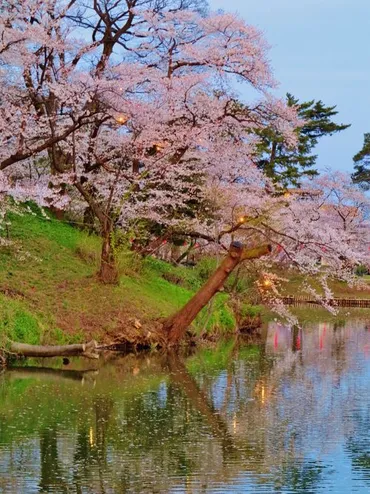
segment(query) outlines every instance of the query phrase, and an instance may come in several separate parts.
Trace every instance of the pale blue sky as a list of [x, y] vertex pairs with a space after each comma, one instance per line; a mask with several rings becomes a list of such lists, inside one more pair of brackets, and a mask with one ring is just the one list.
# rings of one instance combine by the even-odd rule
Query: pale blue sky
[[226, 11], [237, 12], [250, 24], [256, 25], [263, 31], [271, 47], [270, 57], [276, 79], [280, 82], [278, 93], [282, 95], [289, 91], [301, 100], [314, 99], [322, 99], [327, 105], [337, 105], [337, 121], [344, 123], [351, 123], [352, 127], [338, 135], [323, 139], [317, 149], [319, 168], [329, 167], [333, 169], [352, 170], [352, 157], [361, 148], [364, 132], [370, 132], [370, 0], [208, 0], [212, 10], [222, 9]]

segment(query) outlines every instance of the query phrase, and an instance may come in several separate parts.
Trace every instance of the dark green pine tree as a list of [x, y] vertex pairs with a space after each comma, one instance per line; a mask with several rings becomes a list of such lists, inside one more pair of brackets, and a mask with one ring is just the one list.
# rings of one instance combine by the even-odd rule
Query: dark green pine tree
[[260, 154], [257, 163], [258, 167], [276, 182], [285, 187], [290, 185], [299, 186], [302, 177], [311, 177], [318, 174], [317, 170], [314, 168], [317, 158], [313, 151], [320, 138], [332, 135], [346, 129], [351, 125], [337, 124], [331, 119], [338, 113], [335, 106], [325, 106], [323, 102], [313, 100], [301, 103], [289, 93], [286, 96], [288, 106], [297, 106], [299, 117], [305, 120], [304, 126], [296, 129], [298, 140], [297, 148], [293, 149], [287, 147], [282, 136], [272, 129], [268, 127], [257, 133], [262, 139], [259, 149]]
[[355, 165], [355, 171], [352, 176], [354, 182], [359, 183], [366, 189], [370, 189], [370, 133], [364, 133], [364, 140], [362, 148], [353, 158]]

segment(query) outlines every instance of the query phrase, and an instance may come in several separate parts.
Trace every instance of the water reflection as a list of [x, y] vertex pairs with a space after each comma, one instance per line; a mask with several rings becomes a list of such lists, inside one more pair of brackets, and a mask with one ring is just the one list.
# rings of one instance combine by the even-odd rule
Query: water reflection
[[84, 369], [75, 363], [67, 369], [27, 368], [9, 370], [0, 376], [0, 492], [8, 493], [59, 492], [93, 493], [156, 492], [292, 492], [368, 492], [370, 488], [370, 330], [364, 321], [339, 321], [306, 326], [303, 330], [270, 323], [265, 340], [257, 345], [246, 345], [238, 340], [222, 343], [215, 349], [201, 351], [184, 360], [174, 355], [113, 357], [98, 369]]

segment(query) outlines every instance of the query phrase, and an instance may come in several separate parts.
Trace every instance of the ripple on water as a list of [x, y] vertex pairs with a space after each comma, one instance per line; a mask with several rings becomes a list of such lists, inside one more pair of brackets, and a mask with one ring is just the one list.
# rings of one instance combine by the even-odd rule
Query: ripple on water
[[97, 372], [85, 372], [77, 362], [73, 374], [62, 369], [15, 369], [0, 375], [0, 493], [26, 492], [141, 493], [190, 493], [326, 493], [370, 493], [370, 334], [362, 321], [348, 321], [340, 327], [325, 323], [308, 326], [298, 333], [274, 323], [270, 324], [265, 343], [258, 345], [246, 345], [230, 342], [222, 343], [213, 350], [199, 351], [188, 358], [167, 359], [163, 356], [149, 355], [118, 357], [114, 365], [104, 362]]

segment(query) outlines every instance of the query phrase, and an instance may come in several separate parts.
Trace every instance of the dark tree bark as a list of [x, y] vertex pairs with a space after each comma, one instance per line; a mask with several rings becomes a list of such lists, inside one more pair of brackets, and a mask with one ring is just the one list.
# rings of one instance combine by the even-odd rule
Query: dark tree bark
[[117, 284], [119, 280], [119, 272], [116, 258], [113, 245], [112, 244], [111, 232], [109, 230], [104, 233], [103, 240], [101, 255], [101, 261], [99, 273], [99, 278], [103, 283], [108, 284]]
[[185, 334], [187, 329], [199, 313], [222, 287], [227, 279], [238, 264], [247, 259], [253, 259], [261, 257], [271, 252], [271, 245], [264, 245], [251, 249], [245, 249], [241, 243], [237, 242], [233, 242], [226, 257], [218, 268], [208, 280], [183, 308], [164, 322], [163, 329], [168, 348], [178, 345]]

